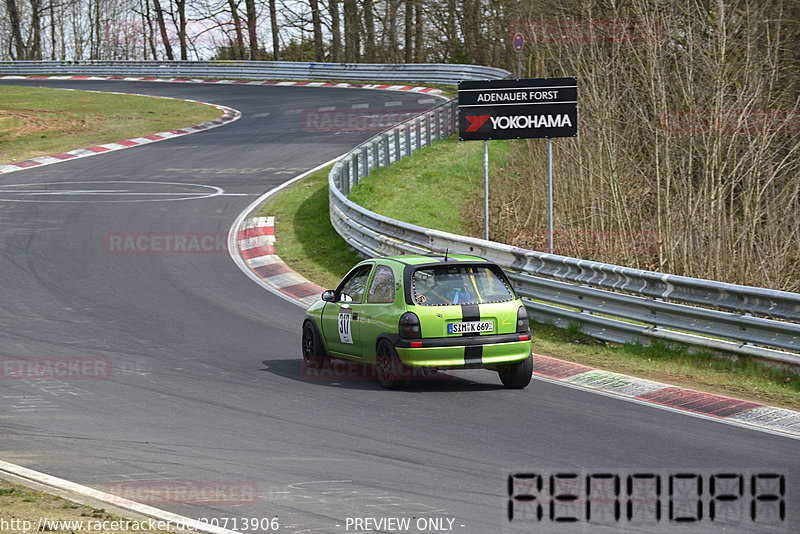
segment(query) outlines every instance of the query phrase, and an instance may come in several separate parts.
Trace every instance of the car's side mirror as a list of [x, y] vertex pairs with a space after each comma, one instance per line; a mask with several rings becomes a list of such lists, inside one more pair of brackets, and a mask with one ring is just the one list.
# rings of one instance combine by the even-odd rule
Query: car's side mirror
[[336, 302], [336, 292], [333, 290], [327, 290], [322, 293], [321, 298], [323, 301], [328, 302]]

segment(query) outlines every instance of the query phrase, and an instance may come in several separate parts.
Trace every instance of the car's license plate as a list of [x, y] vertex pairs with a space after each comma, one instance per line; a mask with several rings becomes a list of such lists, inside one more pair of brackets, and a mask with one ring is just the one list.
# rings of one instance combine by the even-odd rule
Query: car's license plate
[[477, 333], [490, 332], [494, 330], [494, 322], [490, 320], [488, 321], [477, 321], [454, 323], [448, 323], [448, 333], [451, 334]]

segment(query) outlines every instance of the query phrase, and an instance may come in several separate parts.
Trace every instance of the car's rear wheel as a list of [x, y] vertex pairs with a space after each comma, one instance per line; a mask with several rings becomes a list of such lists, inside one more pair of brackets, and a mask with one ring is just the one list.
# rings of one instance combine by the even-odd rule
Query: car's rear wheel
[[532, 355], [529, 355], [525, 360], [502, 367], [497, 370], [501, 381], [506, 388], [513, 389], [521, 389], [526, 387], [531, 381], [533, 368]]
[[302, 336], [302, 353], [304, 361], [307, 367], [312, 368], [320, 368], [330, 359], [326, 354], [319, 335], [313, 324], [309, 321], [304, 324]]
[[378, 381], [382, 387], [389, 389], [395, 389], [401, 386], [409, 374], [409, 368], [401, 362], [399, 357], [395, 349], [390, 342], [384, 339], [379, 342], [377, 348], [375, 368]]

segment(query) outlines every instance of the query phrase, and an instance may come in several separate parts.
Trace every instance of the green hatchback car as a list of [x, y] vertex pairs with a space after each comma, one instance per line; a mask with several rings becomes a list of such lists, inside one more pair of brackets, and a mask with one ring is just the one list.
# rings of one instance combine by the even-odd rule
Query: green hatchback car
[[478, 257], [465, 255], [436, 256], [410, 255], [368, 259], [359, 263], [345, 276], [336, 289], [323, 292], [320, 300], [308, 307], [302, 333], [302, 354], [307, 366], [319, 368], [331, 358], [339, 358], [373, 365], [378, 380], [385, 388], [395, 388], [416, 372], [430, 370], [483, 368], [497, 371], [502, 382], [507, 388], [525, 388], [531, 380], [532, 364], [529, 321], [526, 310], [500, 266]]

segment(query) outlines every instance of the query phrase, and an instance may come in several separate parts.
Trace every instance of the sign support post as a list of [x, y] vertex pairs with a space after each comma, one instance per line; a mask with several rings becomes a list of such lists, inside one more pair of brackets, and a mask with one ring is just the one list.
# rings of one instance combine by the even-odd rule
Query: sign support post
[[547, 155], [548, 177], [548, 195], [549, 217], [549, 251], [552, 255], [554, 251], [554, 227], [553, 204], [553, 192], [552, 169], [552, 138], [547, 137]]
[[489, 241], [489, 170], [488, 147], [488, 140], [484, 140], [484, 188], [485, 192], [484, 196], [485, 224], [485, 240]]

